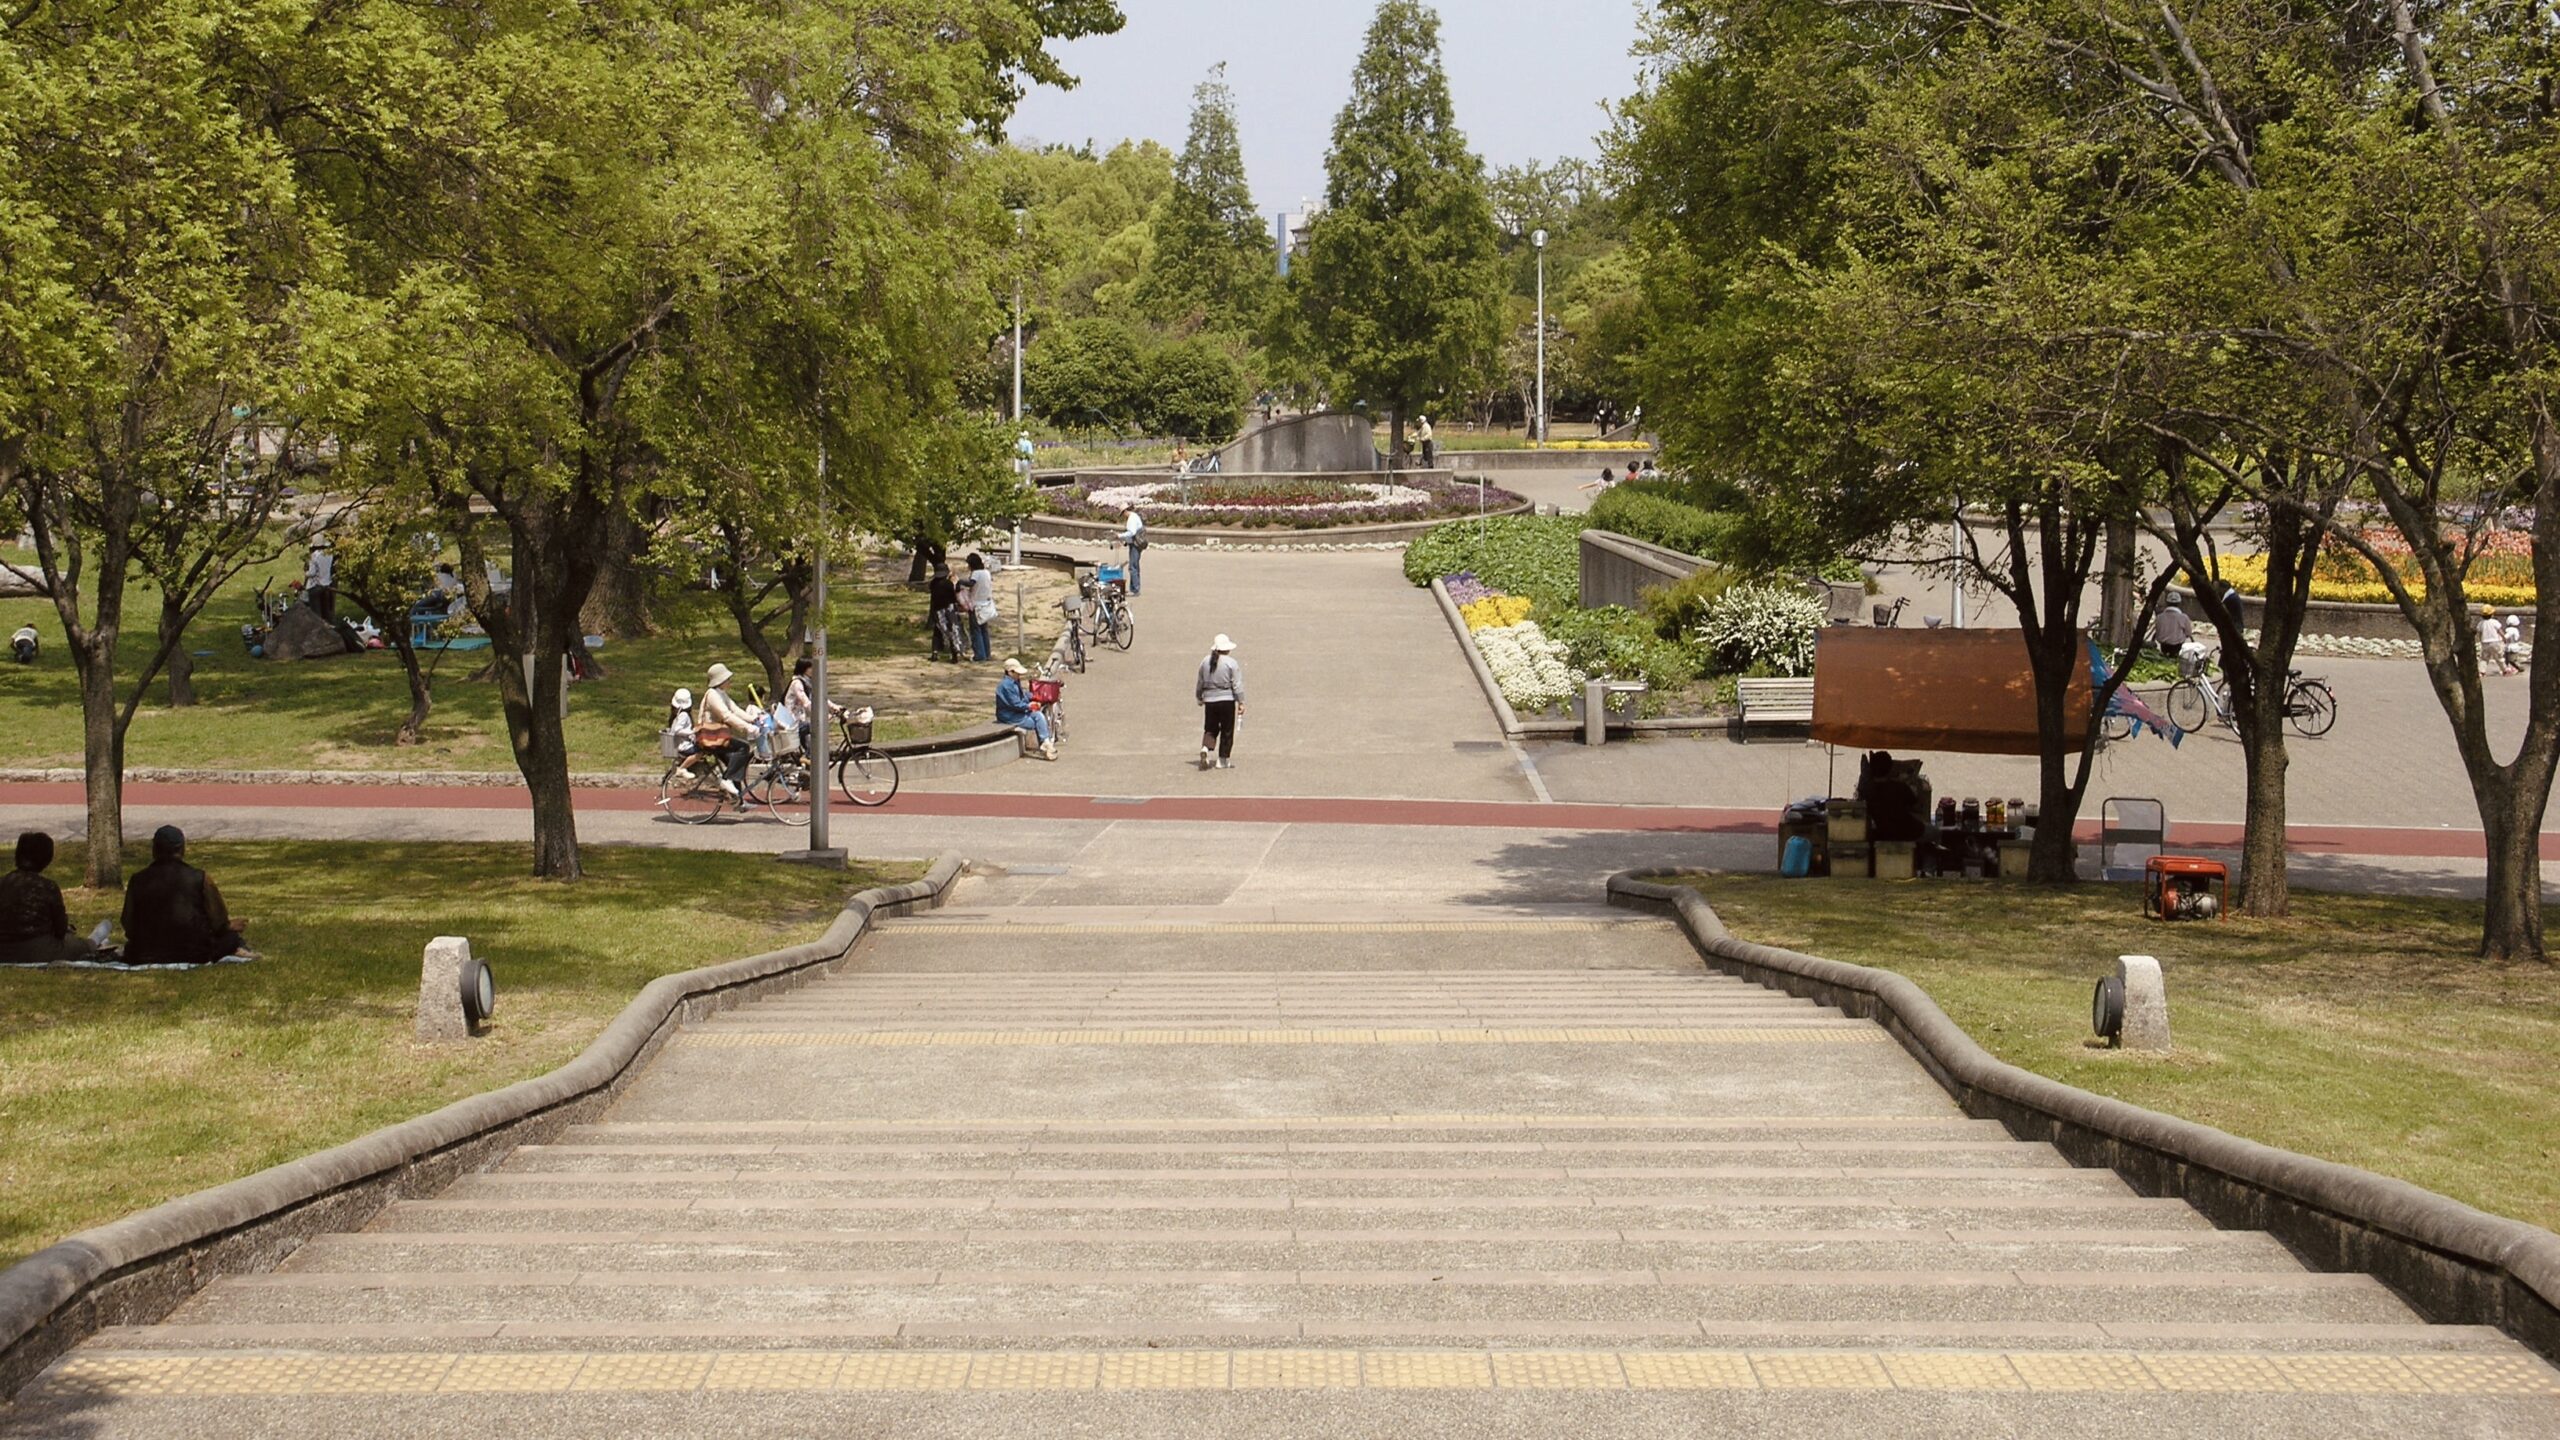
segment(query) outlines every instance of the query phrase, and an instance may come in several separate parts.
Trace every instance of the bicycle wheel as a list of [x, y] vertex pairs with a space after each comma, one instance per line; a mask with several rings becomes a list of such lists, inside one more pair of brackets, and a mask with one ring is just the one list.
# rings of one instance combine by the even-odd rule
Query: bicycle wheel
[[835, 772], [838, 791], [851, 803], [868, 809], [884, 805], [898, 792], [900, 778], [895, 758], [875, 747], [862, 746], [838, 761]]
[[2165, 709], [2168, 719], [2182, 731], [2200, 730], [2212, 716], [2213, 708], [2198, 682], [2190, 678], [2179, 680], [2168, 692]]
[[804, 758], [794, 757], [771, 765], [747, 787], [747, 797], [751, 802], [763, 805], [780, 821], [796, 828], [811, 824], [811, 773]]
[[702, 757], [690, 757], [673, 764], [662, 780], [659, 806], [671, 818], [681, 823], [702, 825], [717, 817], [725, 806], [727, 798], [718, 785], [718, 762]]
[[1134, 637], [1134, 621], [1126, 607], [1114, 609], [1111, 622], [1111, 643], [1124, 652], [1130, 650]]
[[1065, 639], [1064, 653], [1069, 669], [1076, 673], [1084, 673], [1087, 663], [1081, 623], [1070, 623]]
[[2333, 692], [2324, 682], [2302, 681], [2292, 688], [2285, 707], [2286, 717], [2298, 734], [2306, 738], [2315, 738], [2325, 735], [2333, 726], [2337, 717], [2337, 703]]

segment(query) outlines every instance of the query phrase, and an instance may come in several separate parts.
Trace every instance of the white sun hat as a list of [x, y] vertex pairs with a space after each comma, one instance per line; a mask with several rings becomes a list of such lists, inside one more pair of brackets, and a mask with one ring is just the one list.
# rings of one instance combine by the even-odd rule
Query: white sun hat
[[693, 705], [693, 696], [688, 688], [679, 688], [672, 697], [672, 707], [677, 710], [690, 710]]
[[716, 663], [709, 667], [707, 679], [709, 687], [717, 688], [729, 682], [733, 677], [733, 671], [724, 664]]
[[1212, 645], [1212, 653], [1230, 653], [1236, 649], [1235, 643], [1226, 635], [1222, 633], [1216, 636]]

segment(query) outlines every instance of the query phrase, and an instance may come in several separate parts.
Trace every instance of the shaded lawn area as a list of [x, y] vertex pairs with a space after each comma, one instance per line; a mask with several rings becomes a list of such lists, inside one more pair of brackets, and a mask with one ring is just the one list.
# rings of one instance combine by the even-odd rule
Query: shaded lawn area
[[[2478, 903], [2296, 891], [2290, 920], [2167, 924], [2142, 920], [2132, 886], [2045, 888], [1932, 881], [1840, 885], [1733, 876], [1692, 880], [1738, 937], [1901, 973], [1921, 985], [1975, 1040], [2004, 1061], [2067, 1083], [2277, 1146], [2391, 1175], [2535, 1225], [2560, 1228], [2560, 965], [2492, 965], [2477, 959]], [[2175, 1052], [2156, 1057], [2089, 1048], [2091, 986], [2124, 953], [2159, 955], [2167, 975]]]
[[[192, 848], [265, 959], [172, 974], [0, 969], [0, 1267], [79, 1230], [548, 1071], [576, 1056], [650, 979], [815, 939], [855, 890], [920, 878], [923, 865], [874, 861], [834, 875], [751, 856], [592, 846], [583, 851], [589, 879], [570, 887], [532, 881], [523, 845], [237, 843]], [[423, 946], [437, 934], [463, 934], [493, 965], [501, 990], [492, 1029], [466, 1046], [420, 1047], [411, 1038]], [[121, 897], [66, 890], [76, 931], [116, 913]], [[84, 857], [72, 845], [51, 872], [77, 876]]]
[[[487, 649], [421, 655], [434, 666], [435, 705], [420, 745], [399, 748], [391, 742], [410, 705], [397, 657], [390, 649], [315, 661], [277, 662], [250, 658], [239, 634], [260, 582], [273, 575], [279, 588], [301, 575], [299, 553], [242, 575], [207, 607], [190, 633], [198, 705], [171, 709], [164, 681], [155, 681], [129, 732], [126, 763], [135, 768], [515, 771], [495, 683], [470, 679], [492, 660]], [[718, 660], [738, 671], [737, 697], [763, 678], [716, 597], [688, 590], [662, 602], [654, 636], [610, 642], [597, 653], [607, 675], [571, 687], [567, 735], [573, 771], [658, 773], [657, 735], [674, 688], [701, 690], [707, 666]], [[928, 650], [924, 594], [903, 587], [904, 560], [846, 569], [829, 595], [831, 674], [838, 697], [871, 689], [919, 708], [882, 707], [877, 736], [885, 741], [938, 733], [991, 719], [996, 673], [987, 666], [950, 679], [970, 692], [945, 704], [898, 681]], [[32, 622], [44, 637], [43, 655], [33, 668], [0, 661], [0, 767], [77, 768], [83, 763], [78, 685], [49, 599], [0, 598], [0, 636]], [[129, 623], [119, 646], [119, 673], [126, 688], [152, 649], [158, 591], [137, 581], [127, 596]], [[356, 614], [341, 596], [340, 613]]]

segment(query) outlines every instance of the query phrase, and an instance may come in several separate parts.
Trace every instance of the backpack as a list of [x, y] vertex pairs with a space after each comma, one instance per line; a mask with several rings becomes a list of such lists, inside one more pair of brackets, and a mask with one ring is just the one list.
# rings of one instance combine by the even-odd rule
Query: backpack
[[1148, 548], [1150, 542], [1147, 538], [1145, 532], [1141, 531], [1127, 541], [1128, 548], [1134, 553], [1141, 553]]

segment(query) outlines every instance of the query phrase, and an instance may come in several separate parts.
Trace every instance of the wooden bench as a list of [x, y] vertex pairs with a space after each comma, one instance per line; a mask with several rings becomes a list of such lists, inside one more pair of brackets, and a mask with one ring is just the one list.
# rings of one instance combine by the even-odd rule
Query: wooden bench
[[1799, 678], [1743, 678], [1736, 683], [1741, 725], [1746, 729], [1756, 724], [1810, 724], [1813, 719], [1815, 681], [1809, 677]]

